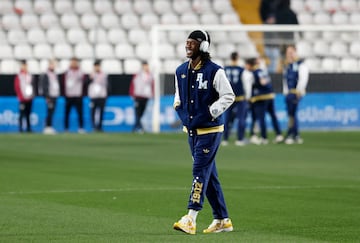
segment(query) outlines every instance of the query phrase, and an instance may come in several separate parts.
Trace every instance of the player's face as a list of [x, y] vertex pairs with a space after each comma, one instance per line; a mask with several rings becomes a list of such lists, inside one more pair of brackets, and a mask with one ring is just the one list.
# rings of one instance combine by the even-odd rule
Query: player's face
[[185, 48], [186, 50], [186, 54], [187, 58], [194, 58], [198, 56], [200, 43], [197, 41], [193, 39], [187, 39]]
[[296, 50], [292, 47], [288, 47], [286, 50], [286, 56], [287, 62], [291, 63], [295, 61], [297, 57]]
[[74, 59], [75, 60], [71, 60], [70, 67], [73, 68], [78, 68], [78, 61]]

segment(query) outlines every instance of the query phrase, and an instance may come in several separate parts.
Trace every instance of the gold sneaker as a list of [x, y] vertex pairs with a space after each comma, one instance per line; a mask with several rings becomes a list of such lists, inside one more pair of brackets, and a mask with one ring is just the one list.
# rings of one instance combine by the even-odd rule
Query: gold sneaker
[[208, 228], [203, 230], [203, 233], [216, 233], [225, 232], [229, 232], [233, 231], [233, 226], [231, 221], [228, 217], [227, 219], [214, 219], [212, 223], [210, 224]]
[[176, 230], [178, 230], [188, 234], [195, 234], [196, 232], [196, 224], [190, 215], [186, 215], [182, 217], [178, 222], [174, 223], [173, 228]]

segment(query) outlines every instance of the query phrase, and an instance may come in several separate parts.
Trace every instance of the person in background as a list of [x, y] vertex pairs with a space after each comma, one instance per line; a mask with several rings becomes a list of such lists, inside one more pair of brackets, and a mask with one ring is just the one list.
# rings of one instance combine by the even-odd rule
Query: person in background
[[57, 100], [60, 94], [60, 87], [58, 77], [55, 71], [56, 67], [56, 60], [49, 60], [48, 67], [47, 71], [39, 76], [39, 94], [44, 96], [46, 100], [47, 109], [46, 124], [44, 130], [44, 134], [55, 134], [56, 132], [52, 125], [53, 125], [53, 116], [56, 106]]
[[[103, 131], [102, 123], [103, 119], [104, 110], [108, 93], [108, 81], [107, 76], [101, 69], [101, 61], [97, 59], [94, 63], [94, 70], [92, 74], [90, 74], [90, 83], [88, 87], [88, 95], [90, 98], [91, 117], [94, 130], [99, 132]], [[98, 112], [98, 117], [95, 116]]]
[[239, 66], [238, 63], [239, 56], [237, 52], [233, 52], [230, 56], [231, 61], [230, 65], [224, 67], [226, 75], [229, 80], [233, 90], [235, 94], [235, 102], [229, 107], [225, 113], [224, 131], [223, 136], [223, 140], [221, 144], [224, 146], [228, 145], [228, 140], [231, 128], [230, 123], [232, 119], [231, 118], [233, 112], [235, 109], [235, 116], [238, 120], [237, 133], [237, 139], [234, 145], [241, 146], [245, 145], [244, 139], [246, 123], [247, 108], [247, 101], [245, 100], [243, 84], [242, 80], [242, 76], [244, 68]]
[[69, 123], [71, 108], [73, 107], [76, 109], [78, 117], [78, 133], [85, 133], [85, 130], [83, 128], [83, 94], [84, 80], [84, 76], [83, 72], [79, 68], [79, 62], [77, 58], [72, 58], [70, 63], [70, 67], [68, 71], [64, 75], [64, 83], [65, 105], [65, 116], [64, 127], [67, 132], [69, 128]]
[[26, 125], [26, 132], [32, 132], [31, 126], [30, 117], [32, 106], [33, 99], [35, 95], [34, 84], [34, 80], [33, 76], [29, 73], [26, 60], [20, 60], [20, 72], [15, 76], [14, 85], [15, 92], [19, 101], [19, 131], [24, 132], [23, 124], [23, 120], [25, 117]]
[[153, 97], [154, 89], [154, 79], [152, 74], [150, 71], [149, 65], [147, 61], [142, 61], [142, 67], [140, 71], [133, 76], [130, 86], [129, 91], [129, 95], [133, 98], [134, 102], [135, 116], [135, 123], [132, 130], [134, 132], [138, 132], [143, 133], [144, 131], [143, 124], [142, 126], [141, 120], [147, 105], [149, 99]]
[[252, 104], [254, 111], [255, 118], [259, 123], [261, 135], [261, 139], [259, 139], [254, 135], [250, 138], [250, 142], [256, 144], [268, 144], [266, 123], [265, 120], [265, 116], [267, 112], [270, 114], [276, 137], [274, 141], [275, 143], [279, 143], [283, 141], [283, 137], [281, 133], [280, 127], [276, 116], [274, 103], [274, 99], [275, 95], [273, 90], [270, 77], [266, 69], [259, 68], [259, 61], [256, 57], [245, 60], [247, 72], [244, 72], [243, 79], [244, 77], [245, 90], [246, 98], [249, 99]]
[[283, 92], [286, 98], [285, 99], [288, 117], [288, 129], [285, 141], [286, 144], [291, 144], [295, 143], [302, 144], [303, 142], [299, 134], [298, 122], [297, 117], [297, 112], [299, 104], [302, 98], [305, 94], [308, 81], [309, 77], [309, 70], [303, 60], [299, 58], [297, 54], [296, 47], [291, 45], [286, 48], [286, 57], [287, 65], [284, 70], [283, 79]]
[[175, 86], [174, 107], [183, 124], [183, 130], [187, 132], [188, 136], [187, 140], [189, 144], [193, 162], [192, 173], [192, 187], [187, 208], [189, 213], [183, 216], [180, 220], [174, 223], [173, 228], [188, 234], [196, 234], [196, 221], [198, 213], [202, 208], [206, 197], [211, 205], [213, 216], [213, 221], [207, 228], [203, 230], [203, 233], [211, 233], [228, 232], [233, 231], [232, 221], [229, 217], [221, 185], [219, 179], [215, 159], [221, 140], [224, 128], [222, 114], [231, 106], [235, 99], [235, 95], [223, 69], [218, 65], [211, 61], [209, 50], [210, 42], [210, 38], [207, 32], [202, 30], [195, 30], [187, 37], [185, 48], [186, 52], [186, 56], [189, 60], [180, 65], [176, 70], [175, 79]]

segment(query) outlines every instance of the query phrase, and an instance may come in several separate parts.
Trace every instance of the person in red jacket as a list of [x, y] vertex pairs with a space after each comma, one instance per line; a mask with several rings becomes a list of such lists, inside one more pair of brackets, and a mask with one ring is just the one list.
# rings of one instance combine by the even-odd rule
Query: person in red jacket
[[142, 69], [138, 73], [134, 75], [130, 85], [129, 94], [134, 99], [135, 113], [135, 123], [132, 131], [134, 132], [139, 131], [140, 133], [145, 132], [141, 123], [141, 119], [145, 111], [148, 100], [153, 97], [154, 81], [153, 75], [150, 71], [148, 62], [143, 60], [142, 65]]
[[19, 101], [19, 131], [22, 132], [24, 131], [23, 126], [23, 120], [25, 117], [26, 123], [26, 131], [31, 132], [30, 116], [32, 107], [32, 103], [34, 96], [34, 90], [33, 79], [32, 75], [28, 71], [27, 64], [26, 60], [20, 60], [20, 71], [15, 77], [14, 83], [14, 87], [17, 97]]

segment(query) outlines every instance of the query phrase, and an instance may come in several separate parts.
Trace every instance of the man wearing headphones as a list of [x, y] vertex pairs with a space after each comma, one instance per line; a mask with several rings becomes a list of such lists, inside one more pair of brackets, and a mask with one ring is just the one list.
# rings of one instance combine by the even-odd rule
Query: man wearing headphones
[[188, 214], [184, 216], [177, 222], [173, 226], [174, 229], [190, 234], [196, 234], [196, 220], [198, 212], [202, 209], [205, 197], [205, 194], [212, 208], [214, 220], [203, 232], [208, 233], [228, 232], [233, 230], [232, 222], [229, 218], [221, 186], [218, 177], [215, 161], [216, 154], [221, 141], [222, 134], [224, 128], [222, 115], [227, 108], [231, 106], [235, 99], [234, 93], [223, 69], [218, 65], [211, 61], [209, 52], [210, 38], [207, 32], [200, 30], [192, 31], [186, 41], [186, 56], [190, 59], [182, 64], [176, 69], [174, 106], [183, 124], [183, 130], [188, 133], [188, 140], [193, 160], [193, 167], [192, 171], [193, 177], [192, 188], [188, 203]]

